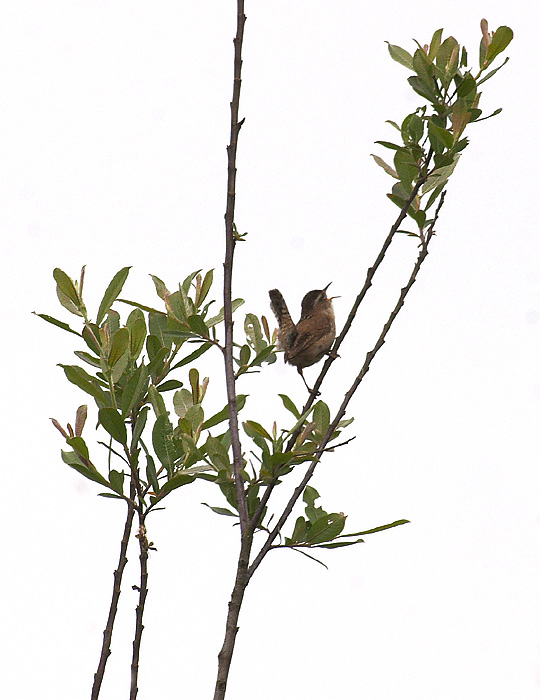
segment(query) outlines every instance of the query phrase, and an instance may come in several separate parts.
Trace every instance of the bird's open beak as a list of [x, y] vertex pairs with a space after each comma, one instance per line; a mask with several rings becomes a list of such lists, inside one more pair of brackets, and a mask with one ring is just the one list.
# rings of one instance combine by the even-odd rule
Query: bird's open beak
[[[330, 301], [337, 298], [340, 298], [340, 296], [333, 296], [328, 298]], [[328, 288], [332, 283], [329, 283], [323, 290], [326, 294], [326, 292]]]

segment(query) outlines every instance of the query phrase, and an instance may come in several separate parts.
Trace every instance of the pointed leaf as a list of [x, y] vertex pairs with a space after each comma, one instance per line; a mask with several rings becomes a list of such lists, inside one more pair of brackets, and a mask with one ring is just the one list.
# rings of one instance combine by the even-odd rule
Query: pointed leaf
[[125, 267], [116, 273], [108, 286], [100, 305], [96, 320], [96, 322], [99, 326], [110, 309], [112, 305], [119, 295], [121, 291], [129, 273], [130, 267]]
[[393, 60], [406, 67], [413, 70], [413, 58], [409, 52], [399, 46], [393, 45], [388, 42], [387, 41], [389, 53]]
[[111, 436], [115, 440], [123, 445], [127, 445], [127, 431], [124, 421], [116, 409], [112, 408], [102, 408], [99, 412], [99, 421], [103, 427]]
[[82, 338], [81, 333], [80, 333], [72, 329], [69, 325], [50, 316], [45, 314], [37, 314], [36, 312], [32, 312], [37, 316], [41, 318], [49, 323], [69, 332], [74, 334]]

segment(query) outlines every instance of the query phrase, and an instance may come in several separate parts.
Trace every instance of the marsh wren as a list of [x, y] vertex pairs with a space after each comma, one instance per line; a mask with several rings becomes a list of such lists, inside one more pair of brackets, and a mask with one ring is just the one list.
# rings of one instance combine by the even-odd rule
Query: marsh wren
[[309, 391], [311, 391], [303, 375], [303, 369], [320, 361], [329, 351], [335, 339], [335, 318], [332, 303], [332, 298], [327, 297], [326, 293], [328, 286], [321, 290], [312, 290], [305, 295], [302, 302], [300, 319], [297, 324], [293, 322], [282, 294], [276, 289], [269, 291], [272, 310], [278, 322], [278, 347], [284, 351], [284, 361], [296, 367]]

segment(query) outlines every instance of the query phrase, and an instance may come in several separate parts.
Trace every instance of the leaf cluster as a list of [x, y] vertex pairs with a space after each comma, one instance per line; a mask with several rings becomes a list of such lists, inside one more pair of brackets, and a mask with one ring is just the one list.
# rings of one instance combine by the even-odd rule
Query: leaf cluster
[[482, 35], [479, 52], [479, 67], [476, 72], [468, 66], [468, 52], [451, 35], [443, 40], [443, 28], [435, 31], [429, 44], [421, 45], [416, 41], [417, 48], [413, 54], [396, 45], [387, 44], [391, 57], [414, 74], [407, 79], [410, 87], [427, 102], [399, 122], [388, 121], [399, 132], [400, 142], [376, 141], [382, 146], [394, 152], [393, 165], [389, 164], [378, 155], [373, 155], [374, 160], [396, 181], [387, 197], [401, 209], [409, 203], [408, 213], [417, 225], [419, 233], [403, 232], [423, 239], [423, 232], [433, 221], [428, 212], [440, 196], [469, 140], [463, 135], [467, 126], [500, 113], [501, 108], [484, 118], [479, 105], [481, 95], [478, 87], [493, 76], [508, 60], [486, 73], [496, 59], [506, 48], [514, 36], [512, 30], [504, 26], [500, 27], [492, 34], [488, 32], [486, 19], [481, 21]]

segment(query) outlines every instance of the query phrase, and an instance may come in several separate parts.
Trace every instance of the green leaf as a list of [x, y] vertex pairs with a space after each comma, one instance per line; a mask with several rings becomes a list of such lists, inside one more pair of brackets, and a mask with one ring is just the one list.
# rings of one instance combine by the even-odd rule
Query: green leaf
[[307, 533], [306, 542], [312, 545], [324, 542], [329, 542], [339, 535], [343, 530], [345, 523], [345, 516], [342, 514], [333, 513], [327, 514], [316, 520]]
[[254, 367], [259, 366], [265, 361], [271, 364], [276, 361], [276, 357], [274, 351], [274, 346], [268, 345], [262, 349], [250, 363], [250, 367]]
[[175, 461], [179, 456], [179, 449], [174, 443], [173, 432], [173, 428], [169, 420], [167, 415], [163, 414], [156, 419], [152, 433], [152, 442], [156, 455], [162, 464], [169, 468], [173, 465]]
[[201, 503], [206, 506], [215, 513], [227, 516], [238, 517], [238, 514], [233, 512], [228, 509], [220, 507], [213, 507], [206, 503]]
[[442, 28], [435, 31], [432, 38], [429, 49], [428, 55], [431, 60], [435, 59], [437, 52], [441, 43], [441, 39], [443, 30]]
[[99, 328], [97, 325], [91, 323], [87, 323], [83, 329], [82, 336], [90, 350], [96, 354], [96, 356], [101, 357], [101, 349], [99, 337], [100, 337]]
[[[74, 283], [68, 275], [59, 268], [55, 268], [53, 272], [53, 276], [57, 284], [57, 291], [59, 291], [78, 309], [81, 303], [80, 297]], [[79, 313], [78, 315], [83, 315]]]
[[230, 461], [227, 449], [219, 439], [212, 436], [208, 436], [205, 446], [208, 456], [213, 465], [219, 470], [226, 470], [227, 473], [230, 468]]
[[436, 65], [444, 71], [448, 72], [452, 69], [453, 57], [456, 51], [456, 48], [459, 49], [459, 45], [454, 37], [450, 36], [439, 47], [436, 54]]
[[140, 438], [145, 427], [149, 409], [148, 405], [142, 408], [137, 417], [134, 428], [132, 430], [132, 436], [130, 448], [131, 452], [135, 451], [138, 442]]
[[262, 425], [255, 421], [249, 420], [242, 423], [245, 432], [249, 437], [253, 437], [257, 435], [261, 436], [265, 439], [271, 442], [272, 440], [270, 435]]
[[159, 492], [158, 497], [160, 499], [174, 490], [180, 487], [193, 482], [196, 477], [192, 475], [186, 474], [181, 473], [183, 472], [177, 472], [173, 477], [163, 484]]
[[415, 92], [426, 99], [434, 105], [438, 103], [439, 98], [434, 88], [435, 84], [433, 80], [431, 83], [426, 83], [417, 76], [412, 76], [407, 79], [409, 83]]
[[400, 180], [410, 190], [412, 183], [419, 173], [416, 163], [408, 152], [397, 151], [394, 157], [394, 165]]
[[74, 351], [74, 354], [85, 362], [89, 364], [93, 367], [101, 369], [102, 368], [102, 364], [100, 360], [86, 352], [82, 351]]
[[431, 119], [428, 119], [428, 134], [431, 145], [436, 153], [441, 153], [445, 148], [450, 149], [454, 142], [452, 133], [442, 128], [435, 125]]
[[110, 484], [114, 491], [119, 494], [123, 494], [124, 472], [119, 472], [115, 470], [111, 470], [109, 473], [109, 480]]
[[315, 501], [321, 497], [317, 491], [314, 487], [308, 485], [305, 487], [303, 495], [303, 501], [307, 504], [313, 506]]
[[131, 358], [135, 360], [138, 358], [144, 347], [147, 332], [146, 325], [144, 318], [137, 318], [129, 327], [130, 340], [129, 349]]
[[104, 428], [114, 440], [125, 446], [127, 445], [127, 433], [124, 421], [116, 409], [112, 408], [103, 408], [99, 410], [99, 421]]
[[471, 100], [476, 94], [476, 82], [473, 76], [468, 71], [464, 77], [462, 81], [459, 85], [457, 89], [457, 95], [462, 98], [467, 97]]
[[147, 455], [147, 462], [146, 473], [148, 482], [156, 494], [158, 493], [160, 489], [158, 481], [156, 472], [155, 463], [151, 455]]
[[278, 394], [282, 400], [284, 406], [287, 410], [293, 414], [296, 419], [300, 419], [301, 415], [299, 411], [291, 399], [287, 395], [283, 394]]
[[330, 423], [330, 412], [328, 406], [322, 401], [318, 401], [315, 405], [313, 412], [313, 420], [316, 425], [316, 429], [319, 434], [324, 435], [327, 431], [329, 427]]
[[204, 321], [200, 316], [196, 315], [191, 315], [187, 320], [189, 326], [193, 332], [197, 334], [206, 338], [209, 337], [209, 331]]
[[126, 351], [128, 347], [130, 340], [129, 330], [125, 327], [116, 331], [113, 335], [109, 353], [108, 362], [110, 367], [114, 367]]
[[207, 296], [212, 285], [213, 281], [213, 268], [206, 273], [202, 283], [200, 292], [199, 296], [197, 300], [197, 308], [203, 303]]
[[251, 313], [247, 313], [245, 319], [244, 326], [244, 330], [249, 343], [255, 351], [257, 355], [267, 348], [267, 344], [263, 337], [260, 321], [256, 315]]
[[411, 523], [409, 520], [402, 519], [388, 524], [369, 529], [369, 530], [357, 532], [345, 535], [342, 537], [352, 537], [361, 536], [378, 532], [382, 531], [405, 524]]
[[307, 532], [307, 523], [304, 517], [299, 516], [296, 521], [294, 529], [291, 537], [287, 543], [294, 544], [304, 542]]
[[353, 541], [339, 541], [326, 544], [321, 544], [315, 545], [319, 548], [323, 548], [330, 549], [347, 546], [353, 545], [359, 543], [364, 543], [364, 539], [357, 539]]
[[69, 332], [74, 334], [82, 338], [82, 334], [72, 329], [71, 329], [69, 325], [50, 316], [45, 314], [39, 314], [32, 312], [37, 316], [41, 318], [49, 323]]
[[199, 357], [212, 347], [212, 343], [203, 343], [199, 348], [181, 360], [170, 369], [173, 370], [191, 363], [193, 361]]
[[[206, 321], [206, 326], [209, 328], [216, 325], [224, 320], [224, 309], [222, 308], [216, 316], [211, 318]], [[232, 301], [232, 312], [236, 311], [241, 305], [245, 303], [243, 299], [236, 299]]]
[[196, 433], [201, 427], [203, 423], [204, 419], [204, 412], [202, 406], [198, 403], [190, 407], [187, 411], [185, 417], [191, 425], [194, 433]]
[[383, 146], [386, 148], [393, 150], [402, 151], [406, 151], [406, 149], [402, 146], [400, 146], [390, 142], [384, 141], [378, 140], [380, 141], [375, 141], [375, 143]]
[[159, 340], [161, 346], [171, 348], [173, 342], [170, 336], [167, 334], [168, 330], [168, 321], [167, 316], [163, 314], [150, 312], [149, 315], [149, 333], [154, 336]]
[[509, 44], [513, 38], [513, 32], [509, 27], [501, 26], [495, 31], [490, 44], [487, 50], [486, 60], [488, 64], [492, 62], [496, 56], [500, 54]]
[[388, 42], [385, 42], [388, 44], [388, 48], [391, 58], [400, 64], [412, 70], [413, 70], [413, 58], [409, 52], [399, 46], [393, 45]]
[[78, 455], [86, 460], [89, 460], [89, 452], [86, 444], [83, 438], [79, 436], [75, 437], [71, 437], [66, 440], [67, 444], [75, 450]]
[[201, 272], [201, 268], [189, 274], [184, 280], [181, 285], [181, 287], [186, 295], [188, 295], [190, 290], [190, 287], [192, 283], [194, 278]]
[[175, 412], [180, 418], [184, 417], [187, 411], [194, 403], [192, 393], [188, 390], [184, 388], [174, 393], [173, 402]]
[[499, 66], [488, 73], [482, 78], [478, 80], [477, 84], [478, 86], [492, 77], [509, 61], [509, 57], [507, 57], [503, 63]]
[[[202, 429], [209, 429], [228, 419], [229, 417], [228, 404], [223, 409], [206, 420], [202, 425]], [[238, 411], [242, 410], [245, 405], [247, 395], [238, 394], [236, 398], [237, 398], [237, 409]]]
[[184, 385], [181, 381], [177, 380], [168, 380], [161, 383], [157, 386], [157, 391], [161, 393], [171, 390], [180, 388]]
[[112, 305], [119, 295], [121, 291], [129, 273], [130, 267], [125, 267], [116, 273], [108, 286], [100, 305], [96, 320], [96, 322], [99, 326], [110, 309]]
[[121, 407], [122, 405], [122, 416], [125, 418], [135, 406], [141, 402], [148, 388], [149, 380], [147, 369], [143, 364], [135, 370], [125, 386], [122, 392]]
[[388, 174], [396, 179], [400, 179], [396, 171], [381, 158], [375, 154], [371, 154], [377, 164]]
[[94, 467], [85, 465], [80, 459], [75, 452], [69, 452], [61, 451], [62, 460], [71, 467], [77, 471], [86, 478], [102, 485], [108, 488], [111, 487], [109, 483]]
[[464, 99], [459, 97], [453, 105], [452, 116], [452, 124], [453, 138], [454, 144], [459, 139], [471, 117], [471, 114]]
[[165, 300], [168, 312], [176, 319], [181, 322], [186, 323], [189, 315], [191, 315], [186, 303], [187, 297], [183, 289], [179, 290], [179, 291], [169, 294], [165, 298]]
[[148, 388], [148, 395], [157, 418], [163, 415], [168, 415], [168, 411], [166, 409], [164, 399], [152, 383]]
[[151, 359], [151, 360], [147, 367], [147, 373], [150, 375], [155, 375], [157, 376], [161, 374], [164, 368], [164, 363], [170, 352], [170, 348], [164, 346], [160, 346], [155, 336], [148, 336], [147, 341], [147, 349], [148, 355]]
[[150, 275], [153, 281], [156, 288], [156, 291], [159, 297], [163, 300], [165, 300], [165, 296], [169, 294], [168, 290], [162, 280], [156, 276]]
[[99, 407], [111, 405], [110, 395], [104, 392], [100, 386], [98, 380], [88, 374], [80, 367], [72, 365], [66, 365], [60, 364], [64, 371], [68, 380], [90, 395], [94, 397]]

